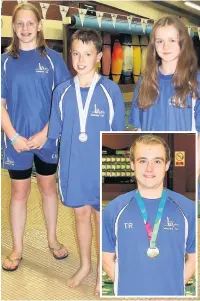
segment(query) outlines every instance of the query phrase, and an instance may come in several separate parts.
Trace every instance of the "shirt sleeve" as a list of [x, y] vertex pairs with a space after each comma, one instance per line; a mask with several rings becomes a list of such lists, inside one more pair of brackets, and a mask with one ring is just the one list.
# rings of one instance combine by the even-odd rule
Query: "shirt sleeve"
[[119, 87], [116, 84], [116, 90], [113, 95], [114, 95], [112, 101], [113, 101], [114, 111], [114, 116], [112, 124], [112, 130], [115, 131], [123, 131], [125, 128], [125, 106], [123, 96]]
[[186, 243], [186, 253], [196, 253], [196, 219], [196, 213], [195, 206], [193, 203], [193, 207], [191, 212], [190, 217], [188, 221], [188, 235]]
[[59, 53], [56, 53], [55, 71], [54, 80], [54, 86], [56, 87], [58, 85], [71, 78], [71, 75], [62, 57]]
[[62, 123], [61, 114], [59, 106], [61, 95], [58, 88], [56, 88], [53, 93], [53, 97], [51, 111], [49, 123], [48, 134], [48, 138], [52, 139], [56, 139], [60, 138], [62, 130]]
[[136, 85], [135, 86], [132, 102], [130, 113], [129, 119], [129, 123], [136, 127], [137, 128], [141, 128], [142, 126], [142, 111], [139, 107], [138, 109], [137, 101], [139, 93], [139, 89], [141, 84], [142, 78], [139, 78], [139, 79]]
[[115, 230], [114, 227], [113, 218], [111, 217], [111, 213], [109, 203], [104, 209], [102, 215], [102, 251], [105, 252], [115, 253], [116, 239], [114, 231]]
[[199, 133], [200, 131], [200, 72], [198, 72], [197, 77], [198, 88], [197, 86], [198, 100], [197, 98], [196, 103], [194, 109], [194, 113], [195, 121], [196, 129]]
[[198, 99], [197, 99], [194, 110], [195, 122], [197, 132], [200, 132], [200, 98]]
[[5, 61], [1, 60], [1, 98], [6, 99], [7, 99], [7, 94], [8, 92], [7, 87], [5, 74], [4, 67], [4, 62]]

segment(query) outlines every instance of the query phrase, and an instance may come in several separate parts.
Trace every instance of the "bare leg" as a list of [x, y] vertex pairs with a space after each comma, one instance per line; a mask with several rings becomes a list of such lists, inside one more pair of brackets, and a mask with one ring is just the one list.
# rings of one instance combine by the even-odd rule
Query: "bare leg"
[[91, 207], [89, 206], [82, 206], [84, 207], [76, 208], [74, 209], [76, 226], [76, 230], [77, 236], [80, 255], [80, 260], [81, 264], [79, 269], [78, 270], [73, 276], [73, 277], [68, 280], [67, 285], [70, 287], [75, 287], [79, 285], [90, 272], [91, 270], [91, 253], [92, 235], [91, 214]]
[[27, 211], [27, 201], [30, 193], [31, 183], [30, 177], [29, 179], [21, 180], [11, 180], [11, 190], [10, 213], [11, 225], [13, 240], [13, 248], [11, 253], [8, 257], [3, 263], [3, 267], [7, 269], [12, 269], [19, 263], [19, 259], [22, 257], [23, 247], [23, 238], [26, 221]]
[[43, 210], [45, 218], [46, 225], [47, 231], [47, 237], [49, 246], [52, 250], [54, 254], [55, 255], [62, 258], [66, 255], [67, 255], [67, 251], [65, 247], [61, 247], [61, 244], [58, 242], [56, 234], [57, 219], [58, 209], [58, 201], [56, 189], [56, 179], [55, 174], [53, 175], [48, 176], [44, 176], [37, 174], [37, 178], [38, 186], [42, 196], [43, 200]]
[[99, 258], [100, 254], [100, 212], [93, 209], [94, 216], [95, 220], [95, 227], [96, 235], [97, 251], [98, 260], [97, 263], [97, 272], [96, 285], [94, 293], [95, 296], [99, 296], [100, 294], [100, 256]]

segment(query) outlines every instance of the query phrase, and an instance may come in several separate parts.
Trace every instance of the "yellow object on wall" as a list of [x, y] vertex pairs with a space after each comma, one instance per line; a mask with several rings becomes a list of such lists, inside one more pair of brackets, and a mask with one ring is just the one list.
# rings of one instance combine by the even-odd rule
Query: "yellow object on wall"
[[148, 42], [148, 38], [147, 36], [143, 36], [140, 38], [141, 52], [141, 74], [143, 74], [145, 70], [146, 64], [147, 50]]
[[133, 75], [134, 83], [136, 83], [141, 73], [141, 50], [140, 46], [139, 37], [137, 36], [132, 36], [133, 54]]

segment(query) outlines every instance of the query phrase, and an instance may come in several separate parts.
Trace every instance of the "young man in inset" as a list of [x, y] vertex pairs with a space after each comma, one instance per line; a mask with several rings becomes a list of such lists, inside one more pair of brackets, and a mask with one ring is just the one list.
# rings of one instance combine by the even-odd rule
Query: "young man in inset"
[[164, 187], [164, 180], [165, 174], [170, 165], [170, 151], [169, 147], [163, 139], [155, 135], [147, 135], [141, 135], [132, 145], [130, 151], [130, 156], [131, 166], [135, 173], [138, 189], [119, 196], [108, 204], [103, 211], [102, 230], [102, 256], [103, 268], [108, 275], [114, 282], [114, 292], [116, 296], [184, 296], [184, 286], [195, 272], [195, 231], [196, 227], [195, 206], [193, 202], [185, 197]]

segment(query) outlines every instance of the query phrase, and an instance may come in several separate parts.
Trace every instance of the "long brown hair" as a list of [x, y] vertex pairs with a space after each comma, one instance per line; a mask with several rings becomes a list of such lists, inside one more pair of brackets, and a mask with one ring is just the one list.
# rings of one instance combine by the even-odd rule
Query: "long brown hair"
[[158, 78], [158, 69], [161, 63], [161, 59], [158, 55], [156, 51], [155, 44], [155, 35], [157, 28], [169, 25], [173, 25], [177, 29], [179, 34], [179, 38], [180, 52], [177, 64], [176, 69], [173, 75], [172, 83], [175, 90], [175, 94], [172, 98], [172, 104], [177, 107], [189, 107], [186, 103], [186, 98], [188, 94], [197, 99], [199, 98], [197, 89], [198, 85], [197, 78], [197, 57], [193, 46], [193, 42], [189, 35], [186, 27], [182, 21], [178, 17], [172, 16], [168, 16], [160, 19], [156, 22], [152, 30], [148, 47], [147, 54], [146, 63], [146, 67], [140, 87], [138, 96], [137, 105], [144, 110], [155, 104], [159, 95]]
[[[33, 4], [29, 3], [23, 3], [16, 6], [13, 12], [12, 19], [12, 25], [13, 37], [10, 44], [6, 49], [12, 57], [17, 58], [19, 58], [19, 40], [13, 28], [13, 25], [15, 21], [17, 13], [20, 10], [29, 10], [33, 12], [36, 17], [38, 22], [42, 21], [41, 20], [41, 17], [39, 12], [38, 10]], [[42, 29], [41, 30], [37, 32], [37, 49], [39, 49], [41, 53], [41, 55], [46, 55], [45, 47], [46, 45], [43, 32]]]

